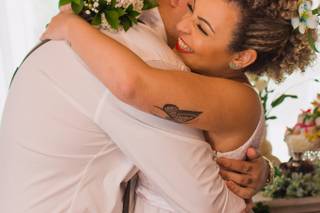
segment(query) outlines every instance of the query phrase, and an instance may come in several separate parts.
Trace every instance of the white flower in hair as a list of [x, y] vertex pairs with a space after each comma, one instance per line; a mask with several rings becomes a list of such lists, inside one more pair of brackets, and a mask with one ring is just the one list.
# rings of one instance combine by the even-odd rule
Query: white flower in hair
[[291, 22], [294, 29], [298, 29], [301, 34], [303, 34], [305, 33], [307, 29], [316, 29], [319, 24], [319, 19], [317, 15], [315, 14], [313, 14], [312, 6], [312, 2], [308, 0], [303, 0], [305, 1], [301, 1], [298, 8], [298, 12], [299, 16], [291, 19]]
[[261, 92], [264, 91], [267, 87], [269, 82], [266, 80], [261, 78], [257, 80], [255, 84], [255, 88], [259, 91], [257, 92]]

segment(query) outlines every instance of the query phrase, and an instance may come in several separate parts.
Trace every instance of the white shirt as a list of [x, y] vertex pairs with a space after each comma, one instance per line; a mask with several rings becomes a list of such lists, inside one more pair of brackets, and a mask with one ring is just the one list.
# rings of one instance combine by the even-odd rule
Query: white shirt
[[[52, 41], [38, 48], [22, 65], [14, 80], [9, 92], [0, 131], [0, 212], [13, 213], [56, 213], [60, 212], [77, 213], [96, 213], [121, 212], [124, 183], [132, 177], [139, 169], [158, 186], [162, 196], [176, 212], [220, 212], [223, 208], [227, 212], [234, 212], [234, 205], [240, 210], [245, 207], [244, 201], [230, 192], [219, 175], [218, 165], [212, 160], [211, 147], [203, 141], [202, 132], [155, 117], [139, 111], [115, 99], [105, 87], [87, 71], [87, 67], [66, 43], [61, 41]], [[145, 25], [139, 24], [126, 33], [109, 34], [127, 46], [149, 64], [157, 67], [182, 70], [186, 68], [154, 30]]]

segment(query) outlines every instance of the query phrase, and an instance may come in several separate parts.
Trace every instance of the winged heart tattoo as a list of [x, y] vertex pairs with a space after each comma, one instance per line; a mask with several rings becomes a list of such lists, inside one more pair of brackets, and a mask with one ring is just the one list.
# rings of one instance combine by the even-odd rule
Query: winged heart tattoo
[[166, 119], [171, 120], [178, 123], [185, 123], [193, 120], [197, 118], [203, 112], [195, 111], [184, 110], [178, 109], [180, 108], [175, 105], [171, 104], [166, 104], [162, 107], [155, 106], [156, 108], [161, 110], [162, 111], [167, 115]]

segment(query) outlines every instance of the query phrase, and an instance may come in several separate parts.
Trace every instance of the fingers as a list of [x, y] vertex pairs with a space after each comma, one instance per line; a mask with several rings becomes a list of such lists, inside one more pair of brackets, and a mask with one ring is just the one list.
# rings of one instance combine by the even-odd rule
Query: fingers
[[72, 9], [71, 4], [67, 4], [65, 5], [64, 5], [59, 8], [61, 12], [72, 12]]
[[218, 164], [225, 169], [244, 174], [247, 174], [253, 171], [253, 164], [250, 162], [238, 160], [223, 158], [218, 158], [217, 161]]
[[41, 42], [42, 41], [46, 40], [46, 36], [45, 33], [43, 33], [40, 38]]
[[252, 211], [252, 209], [254, 206], [252, 199], [248, 200], [246, 200], [246, 208], [241, 212], [244, 213], [251, 213]]
[[42, 34], [40, 38], [40, 41], [51, 40], [46, 32]]
[[251, 210], [254, 206], [253, 200], [251, 199], [247, 200], [246, 201], [247, 207]]
[[253, 187], [255, 186], [253, 178], [251, 176], [237, 173], [232, 172], [222, 169], [220, 170], [220, 174], [224, 180], [230, 180], [242, 186], [247, 187]]
[[255, 191], [253, 189], [249, 188], [245, 188], [238, 185], [232, 181], [226, 181], [226, 184], [229, 189], [235, 194], [244, 199], [250, 199], [255, 195]]
[[262, 157], [261, 156], [260, 152], [256, 149], [252, 147], [250, 147], [249, 149], [248, 147], [247, 153], [247, 157], [250, 162], [251, 159], [251, 161], [260, 158], [258, 157]]

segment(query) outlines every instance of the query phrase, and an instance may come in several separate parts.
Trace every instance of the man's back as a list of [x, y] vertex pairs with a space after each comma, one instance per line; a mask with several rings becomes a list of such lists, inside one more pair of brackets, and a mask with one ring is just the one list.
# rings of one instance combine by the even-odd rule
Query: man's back
[[[89, 73], [86, 66], [65, 42], [56, 42], [52, 41], [43, 45], [30, 55], [20, 68], [10, 89], [0, 132], [0, 161], [3, 175], [0, 176], [0, 206], [2, 212], [33, 212], [61, 212], [84, 212], [88, 210], [92, 212], [120, 212], [122, 207], [120, 186], [122, 182], [129, 179], [137, 170], [134, 166], [122, 153], [107, 134], [96, 123], [106, 96], [111, 95], [99, 81]], [[108, 34], [126, 45], [139, 55], [143, 59], [156, 67], [166, 61], [167, 66], [178, 69], [186, 68], [168, 48], [163, 40], [160, 40], [154, 32], [144, 25], [138, 25], [126, 33], [114, 34]], [[129, 109], [129, 114], [137, 113], [157, 124], [160, 119]], [[164, 122], [163, 126], [167, 125], [166, 121], [159, 121]], [[144, 46], [140, 45], [143, 40]]]
[[[226, 204], [237, 202], [237, 206], [243, 205], [242, 199], [230, 194], [218, 173], [218, 166], [212, 161], [210, 145], [203, 142], [202, 132], [155, 117], [139, 111], [118, 101], [88, 71], [85, 65], [65, 42], [49, 42], [35, 51], [25, 62], [14, 79], [8, 98], [0, 131], [0, 167], [4, 175], [0, 175], [0, 211], [13, 213], [74, 212], [122, 212], [122, 186], [137, 170], [126, 157], [130, 158], [146, 175], [160, 187], [161, 194], [177, 212], [213, 212], [217, 209], [234, 208]], [[183, 64], [166, 45], [164, 41], [159, 39], [153, 30], [143, 25], [139, 25], [126, 33], [109, 34], [125, 44], [150, 65], [167, 69], [187, 69]], [[215, 198], [222, 202], [212, 202]]]
[[[110, 198], [104, 188], [104, 179], [110, 171], [117, 172], [117, 169], [125, 170], [125, 174], [118, 174], [119, 180], [114, 180], [114, 188], [108, 187], [108, 192], [120, 196], [117, 184], [121, 183], [133, 168], [107, 135], [92, 121], [93, 114], [105, 90], [103, 86], [88, 73], [72, 51], [64, 42], [51, 42], [37, 49], [25, 62], [20, 69], [12, 84], [5, 109], [1, 131], [1, 163], [5, 163], [0, 183], [3, 192], [10, 192], [9, 196], [0, 192], [0, 205], [4, 212], [47, 212], [49, 208], [53, 212], [83, 212], [86, 208], [93, 212], [111, 212], [111, 207], [118, 205], [114, 199]], [[79, 96], [70, 96], [69, 91]], [[62, 88], [69, 84], [74, 86]], [[64, 78], [56, 77], [63, 74]], [[58, 75], [52, 75], [51, 71]], [[23, 198], [19, 201], [15, 198]], [[94, 199], [93, 203], [90, 199]]]

